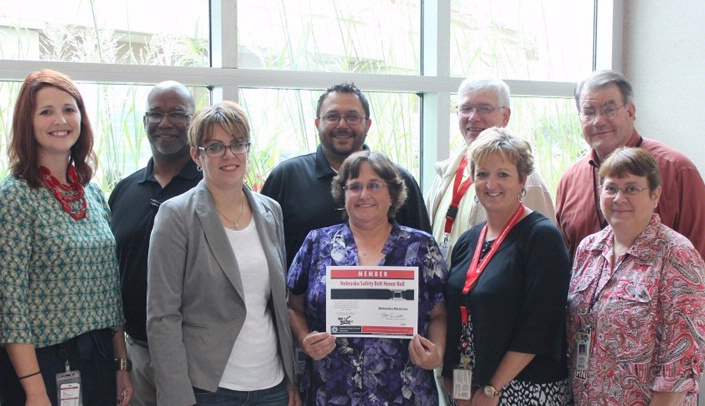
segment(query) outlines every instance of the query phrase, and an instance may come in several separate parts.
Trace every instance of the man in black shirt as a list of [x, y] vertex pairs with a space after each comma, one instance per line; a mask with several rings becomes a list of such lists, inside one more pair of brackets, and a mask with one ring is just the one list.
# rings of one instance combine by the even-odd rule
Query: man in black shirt
[[[320, 144], [315, 152], [290, 159], [278, 165], [268, 177], [260, 192], [278, 201], [283, 210], [287, 265], [289, 267], [309, 231], [319, 228], [342, 223], [341, 208], [336, 206], [331, 195], [331, 181], [344, 160], [354, 152], [368, 148], [364, 143], [371, 124], [369, 103], [363, 93], [354, 84], [344, 83], [330, 87], [318, 100], [315, 124], [318, 130]], [[425, 231], [431, 232], [430, 223], [419, 186], [409, 172], [397, 165], [397, 169], [401, 172], [408, 189], [408, 197], [406, 202], [397, 213], [396, 218], [400, 224]]]
[[131, 404], [135, 406], [156, 405], [156, 388], [150, 363], [146, 331], [147, 262], [150, 235], [159, 205], [169, 198], [182, 194], [198, 184], [203, 177], [190, 157], [187, 130], [190, 118], [194, 112], [194, 100], [190, 91], [182, 84], [172, 81], [166, 81], [155, 86], [148, 95], [148, 105], [143, 121], [153, 155], [146, 167], [121, 180], [116, 186], [108, 200], [112, 212], [111, 227], [117, 243], [117, 256], [120, 270], [122, 297], [126, 321], [125, 326], [128, 356], [134, 365], [131, 374], [135, 392]]

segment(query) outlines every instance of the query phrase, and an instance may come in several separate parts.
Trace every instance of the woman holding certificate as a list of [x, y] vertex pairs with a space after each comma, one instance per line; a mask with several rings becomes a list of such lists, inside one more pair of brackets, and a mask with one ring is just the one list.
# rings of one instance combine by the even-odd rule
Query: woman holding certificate
[[487, 213], [487, 220], [464, 233], [459, 239], [452, 255], [452, 265], [446, 291], [448, 311], [448, 331], [443, 373], [446, 383], [458, 405], [529, 405], [562, 406], [570, 403], [568, 378], [565, 357], [565, 307], [570, 274], [570, 264], [567, 251], [560, 232], [546, 217], [525, 207], [521, 202], [527, 177], [534, 169], [529, 143], [499, 128], [491, 128], [482, 132], [469, 148], [468, 157], [477, 198]]
[[[361, 151], [347, 158], [332, 183], [333, 198], [343, 208], [344, 223], [310, 232], [294, 260], [288, 274], [290, 321], [293, 334], [299, 345], [309, 356], [300, 389], [306, 405], [338, 404], [343, 405], [383, 404], [406, 405], [438, 405], [438, 397], [432, 369], [440, 365], [444, 354], [446, 321], [443, 289], [447, 276], [446, 266], [433, 237], [427, 233], [399, 225], [393, 218], [406, 197], [405, 183], [392, 162], [379, 152]], [[336, 337], [326, 332], [326, 270], [327, 266], [409, 266], [418, 268], [418, 334], [411, 340], [387, 338], [362, 338]]]

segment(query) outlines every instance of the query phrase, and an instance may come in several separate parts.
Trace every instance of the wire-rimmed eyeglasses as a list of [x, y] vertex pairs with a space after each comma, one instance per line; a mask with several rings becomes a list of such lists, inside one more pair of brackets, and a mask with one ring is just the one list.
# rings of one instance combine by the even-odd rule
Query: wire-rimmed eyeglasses
[[618, 106], [614, 104], [608, 104], [604, 106], [599, 110], [591, 107], [583, 108], [579, 113], [579, 117], [582, 123], [592, 123], [597, 119], [598, 115], [606, 119], [610, 120], [615, 118], [619, 110], [620, 109], [626, 106], [626, 102], [624, 105]]
[[347, 185], [342, 188], [349, 193], [355, 195], [360, 195], [365, 187], [368, 192], [373, 194], [378, 193], [382, 189], [388, 185], [383, 182], [375, 181], [371, 181], [365, 184], [358, 182], [354, 182]]
[[496, 107], [492, 105], [488, 104], [480, 104], [476, 105], [468, 104], [464, 104], [457, 107], [457, 111], [459, 115], [467, 116], [471, 115], [474, 110], [481, 115], [487, 115], [491, 114], [496, 110], [505, 108], [505, 106], [500, 106]]
[[640, 187], [635, 185], [631, 185], [621, 188], [611, 184], [605, 184], [600, 186], [601, 194], [606, 197], [613, 198], [620, 192], [627, 196], [634, 196], [645, 190], [650, 189], [647, 187]]

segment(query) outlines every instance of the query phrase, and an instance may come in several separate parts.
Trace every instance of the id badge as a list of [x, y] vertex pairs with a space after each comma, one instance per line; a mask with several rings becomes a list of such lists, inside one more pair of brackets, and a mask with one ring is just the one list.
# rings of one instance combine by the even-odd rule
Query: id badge
[[308, 356], [303, 350], [296, 345], [294, 349], [295, 351], [295, 365], [294, 363], [295, 374], [299, 376], [303, 375], [305, 371], [306, 361]]
[[589, 365], [589, 361], [591, 344], [591, 330], [589, 327], [575, 334], [575, 345], [576, 347], [574, 352], [576, 361], [576, 377], [582, 379], [587, 379], [587, 370]]
[[445, 240], [439, 244], [439, 247], [442, 258], [443, 258], [448, 266], [450, 263], [450, 257], [449, 257], [452, 245], [446, 240]]
[[80, 371], [67, 371], [56, 375], [58, 406], [83, 406], [81, 386], [81, 380]]
[[453, 370], [453, 391], [452, 395], [454, 399], [463, 400], [468, 400], [471, 398], [472, 388], [472, 370], [466, 369], [457, 368]]

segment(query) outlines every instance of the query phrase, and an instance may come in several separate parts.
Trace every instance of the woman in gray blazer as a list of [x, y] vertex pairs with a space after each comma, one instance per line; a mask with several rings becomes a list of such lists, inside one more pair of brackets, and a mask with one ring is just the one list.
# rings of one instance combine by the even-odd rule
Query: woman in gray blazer
[[[159, 405], [183, 405], [240, 404], [245, 398], [257, 405], [299, 405], [300, 397], [294, 386], [293, 347], [287, 312], [284, 276], [285, 258], [281, 209], [275, 201], [251, 191], [243, 184], [250, 146], [249, 127], [245, 113], [236, 103], [226, 101], [203, 109], [193, 116], [188, 133], [192, 157], [204, 175], [204, 180], [195, 188], [162, 204], [156, 217], [149, 248], [148, 275], [147, 330]], [[164, 135], [160, 141], [163, 149], [167, 153], [171, 137]]]

